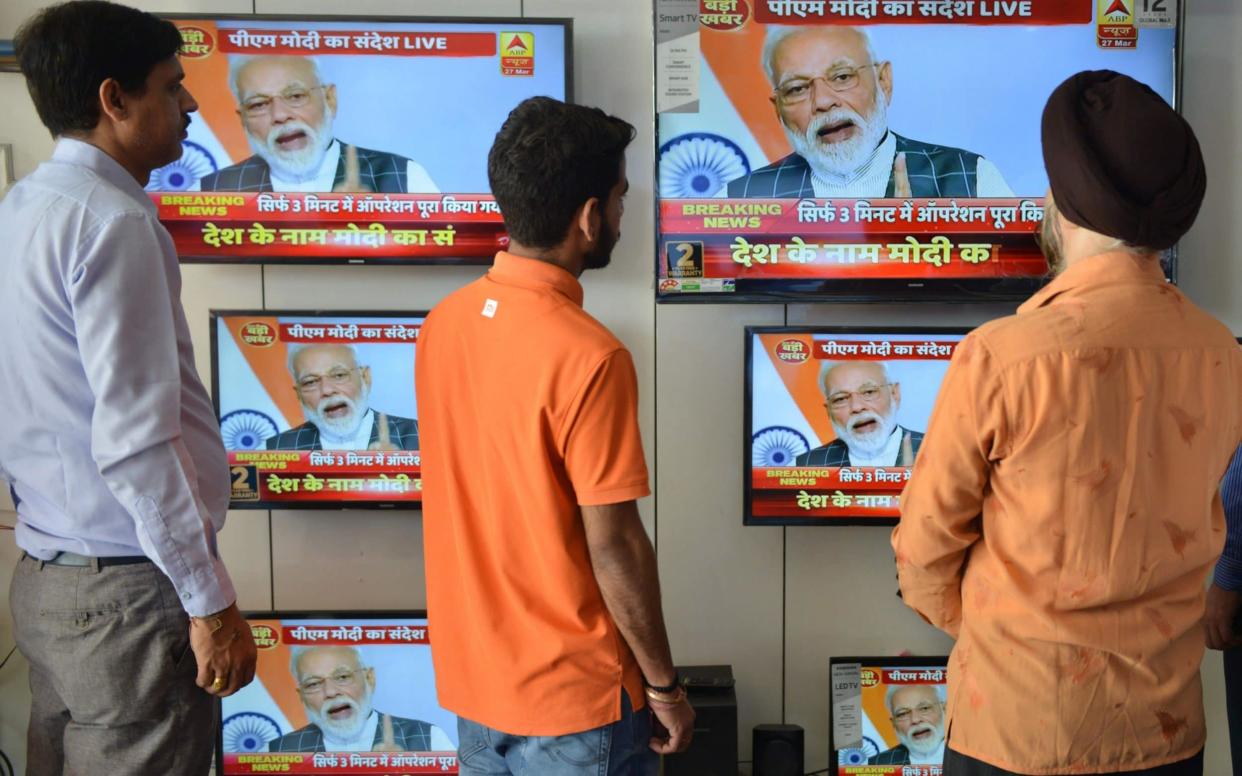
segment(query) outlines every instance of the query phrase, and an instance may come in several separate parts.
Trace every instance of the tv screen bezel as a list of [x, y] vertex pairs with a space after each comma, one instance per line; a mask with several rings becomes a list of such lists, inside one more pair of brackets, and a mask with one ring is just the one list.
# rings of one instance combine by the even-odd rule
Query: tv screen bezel
[[[318, 619], [326, 620], [335, 619], [343, 620], [406, 619], [418, 619], [427, 620], [427, 611], [423, 610], [373, 610], [341, 612], [337, 611], [307, 611], [303, 610], [285, 611], [243, 610], [241, 614], [248, 624], [253, 620]], [[214, 776], [229, 776], [225, 772], [223, 744], [223, 699], [216, 698], [215, 763]]]
[[829, 675], [830, 689], [828, 697], [829, 722], [828, 733], [829, 776], [838, 776], [839, 766], [834, 738], [834, 713], [831, 690], [832, 667], [836, 665], [857, 663], [862, 666], [921, 667], [934, 663], [937, 667], [944, 666], [946, 673], [946, 683], [947, 687], [949, 655], [916, 656], [910, 655], [888, 657], [880, 656], [834, 656], [829, 658]]
[[[574, 103], [573, 80], [574, 68], [573, 17], [387, 16], [369, 15], [301, 14], [191, 13], [158, 13], [159, 18], [171, 21], [264, 21], [423, 24], [475, 24], [493, 26], [509, 24], [560, 26], [563, 30], [564, 50], [564, 101], [570, 105]], [[213, 256], [189, 253], [178, 256], [180, 263], [214, 265], [330, 266], [351, 265], [442, 266], [490, 266], [493, 257], [436, 257], [432, 258], [345, 256], [323, 257], [285, 256], [275, 253], [264, 256]], [[464, 194], [473, 192], [444, 192], [455, 194]]]
[[[218, 321], [220, 317], [241, 316], [271, 317], [310, 316], [352, 317], [421, 318], [425, 320], [429, 312], [425, 310], [405, 311], [380, 310], [252, 309], [209, 309], [211, 362], [211, 389], [213, 410], [217, 425], [220, 421], [219, 381], [220, 375], [218, 352]], [[394, 501], [350, 501], [310, 502], [306, 501], [288, 502], [257, 501], [253, 502], [235, 502], [230, 498], [229, 509], [276, 510], [348, 510], [365, 509], [422, 511], [422, 496], [417, 502]], [[420, 476], [421, 481], [421, 454], [420, 450]], [[417, 349], [417, 340], [413, 343]]]
[[[826, 302], [875, 304], [898, 303], [999, 303], [1023, 301], [1048, 283], [1053, 277], [1051, 272], [1039, 277], [931, 279], [839, 279], [825, 278], [803, 279], [735, 279], [735, 292], [663, 293], [660, 289], [662, 257], [661, 198], [659, 193], [660, 127], [659, 95], [653, 93], [652, 104], [655, 120], [653, 135], [653, 251], [654, 294], [657, 304], [783, 304]], [[1182, 116], [1186, 15], [1186, 3], [1178, 3], [1173, 54], [1173, 91], [1171, 107]], [[1178, 285], [1178, 245], [1162, 253], [1162, 267], [1169, 282]], [[660, 0], [652, 0], [653, 35], [657, 30]], [[659, 53], [657, 48], [651, 55], [658, 74]]]
[[948, 335], [965, 337], [976, 327], [906, 326], [864, 326], [858, 325], [838, 326], [747, 325], [745, 330], [743, 434], [743, 526], [896, 526], [900, 518], [894, 517], [872, 518], [849, 517], [835, 518], [756, 518], [753, 514], [753, 481], [751, 459], [753, 448], [753, 367], [755, 334], [808, 334], [812, 336], [820, 334], [851, 335], [882, 333], [896, 335]]

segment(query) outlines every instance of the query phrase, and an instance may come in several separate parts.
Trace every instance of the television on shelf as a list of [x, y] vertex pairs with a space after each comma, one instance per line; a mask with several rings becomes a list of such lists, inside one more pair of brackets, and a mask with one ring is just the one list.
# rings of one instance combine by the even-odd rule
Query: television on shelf
[[211, 314], [213, 395], [232, 477], [231, 508], [271, 508], [420, 507], [421, 493], [418, 416], [414, 381], [417, 337], [425, 312], [226, 311], [212, 310]]
[[[1042, 109], [1055, 86], [1077, 71], [1108, 68], [1141, 80], [1177, 108], [1181, 48], [1177, 4], [1105, 0], [655, 0], [658, 158], [657, 299], [661, 301], [1002, 301], [1026, 298], [1046, 280], [1048, 268], [1035, 237], [1041, 223], [1048, 180], [1043, 166], [1040, 131]], [[1173, 252], [1165, 263], [1170, 280], [1176, 280]]]
[[875, 656], [871, 657], [830, 657], [831, 690], [829, 744], [830, 775], [835, 776], [941, 776], [946, 739], [946, 703], [947, 657]]
[[746, 525], [895, 525], [899, 516], [900, 496], [919, 453], [930, 416], [950, 360], [967, 329], [904, 327], [837, 328], [827, 327], [747, 327], [746, 334], [744, 433], [744, 519]]
[[167, 15], [181, 31], [185, 84], [199, 104], [186, 131], [181, 159], [154, 171], [146, 187], [184, 262], [487, 264], [507, 242], [499, 210], [490, 196], [486, 165], [493, 138], [509, 112], [524, 99], [539, 95], [571, 100], [572, 28], [568, 19], [494, 19], [331, 16]]
[[438, 706], [425, 611], [342, 613], [316, 612], [261, 612], [245, 614], [258, 648], [255, 681], [221, 701], [220, 727], [217, 739], [216, 776], [238, 776], [265, 773], [363, 775], [457, 774], [457, 717]]

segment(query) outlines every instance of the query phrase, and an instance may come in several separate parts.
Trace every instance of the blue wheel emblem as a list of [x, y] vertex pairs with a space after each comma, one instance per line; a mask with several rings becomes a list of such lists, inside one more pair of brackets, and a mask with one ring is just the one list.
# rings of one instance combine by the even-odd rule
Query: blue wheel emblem
[[772, 426], [755, 433], [752, 439], [752, 465], [756, 467], [784, 467], [793, 466], [797, 457], [809, 451], [810, 447], [806, 437], [794, 429], [782, 426]]
[[270, 741], [280, 737], [281, 730], [278, 724], [266, 715], [250, 712], [243, 712], [231, 716], [224, 720], [222, 726], [223, 750], [227, 752], [239, 752], [246, 753], [265, 752]]
[[201, 178], [218, 170], [218, 166], [213, 156], [201, 145], [188, 141], [182, 141], [183, 153], [180, 159], [153, 171], [145, 188], [149, 191], [186, 191]]
[[221, 420], [221, 432], [226, 450], [254, 450], [263, 449], [267, 439], [277, 434], [279, 430], [275, 422], [265, 414], [251, 410], [239, 410], [226, 414]]
[[728, 182], [750, 173], [750, 168], [743, 150], [729, 139], [710, 133], [695, 132], [681, 135], [671, 140], [660, 148], [659, 167], [659, 186], [661, 198], [698, 198], [711, 197], [723, 190]]

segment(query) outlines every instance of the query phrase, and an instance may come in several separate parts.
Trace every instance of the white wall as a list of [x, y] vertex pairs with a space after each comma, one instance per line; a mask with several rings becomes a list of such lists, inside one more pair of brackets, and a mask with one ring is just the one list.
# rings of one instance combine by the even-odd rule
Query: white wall
[[[741, 516], [741, 426], [743, 325], [785, 323], [930, 323], [970, 325], [1007, 312], [1007, 307], [749, 305], [657, 306], [652, 302], [653, 122], [651, 10], [645, 0], [352, 0], [350, 13], [567, 16], [575, 18], [576, 98], [630, 119], [640, 130], [629, 156], [630, 192], [622, 241], [609, 269], [586, 276], [587, 308], [620, 335], [633, 352], [639, 369], [643, 431], [657, 492], [642, 505], [645, 522], [657, 540], [668, 625], [675, 655], [680, 663], [731, 663], [737, 676], [742, 760], [750, 758], [751, 727], [761, 722], [796, 722], [807, 729], [807, 771], [827, 766], [827, 660], [834, 653], [945, 652], [951, 643], [899, 604], [886, 529], [743, 528]], [[245, 608], [417, 608], [426, 605], [418, 513], [232, 512], [220, 543]], [[1184, 109], [1198, 132], [1210, 165], [1208, 203], [1183, 248], [1182, 286], [1198, 301], [1242, 333], [1241, 265], [1232, 248], [1242, 235], [1238, 213], [1242, 164], [1233, 153], [1242, 111], [1242, 11], [1233, 0], [1190, 0]], [[264, 293], [269, 307], [423, 309], [481, 272], [466, 268], [279, 268], [186, 266], [183, 300], [191, 320], [202, 374], [208, 370], [208, 308], [258, 307]], [[28, 174], [52, 149], [17, 75], [0, 74], [0, 143], [14, 143], [17, 174]], [[24, 663], [18, 655], [0, 673], [0, 747], [22, 773], [28, 695]], [[1219, 656], [1211, 653], [1203, 666], [1209, 724], [1208, 775], [1229, 771]], [[250, 0], [143, 0], [149, 11], [250, 12]], [[259, 13], [336, 13], [342, 9], [338, 0], [257, 0]], [[0, 5], [0, 38], [7, 38], [43, 0], [5, 0]], [[6, 606], [0, 609], [0, 657], [13, 644], [11, 620]], [[0, 568], [10, 567], [18, 557], [8, 533], [0, 536]], [[15, 519], [0, 501], [0, 525]], [[0, 592], [7, 596], [8, 574], [0, 571]]]

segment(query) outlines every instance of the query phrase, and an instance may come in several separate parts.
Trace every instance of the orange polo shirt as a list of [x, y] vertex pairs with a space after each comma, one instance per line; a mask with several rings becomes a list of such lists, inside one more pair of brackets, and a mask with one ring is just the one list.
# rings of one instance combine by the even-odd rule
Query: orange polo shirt
[[1076, 263], [1009, 317], [982, 326], [961, 342], [946, 376], [892, 536], [902, 590], [906, 603], [958, 639], [949, 661], [949, 747], [977, 759], [1022, 774], [1103, 773], [1151, 768], [1192, 757], [1205, 743], [1200, 674], [1205, 581], [1226, 538], [1218, 485], [1242, 436], [1242, 352], [1229, 331], [1165, 281], [1155, 262], [1113, 252]]
[[566, 735], [618, 721], [623, 687], [637, 709], [644, 705], [641, 675], [635, 660], [606, 607], [591, 567], [580, 507], [620, 503], [650, 495], [637, 417], [637, 379], [630, 354], [617, 338], [582, 309], [583, 289], [573, 276], [554, 265], [501, 252], [487, 275], [450, 295], [432, 310], [419, 333], [416, 377], [423, 479], [423, 514], [429, 625], [440, 705], [475, 722], [515, 735]]

